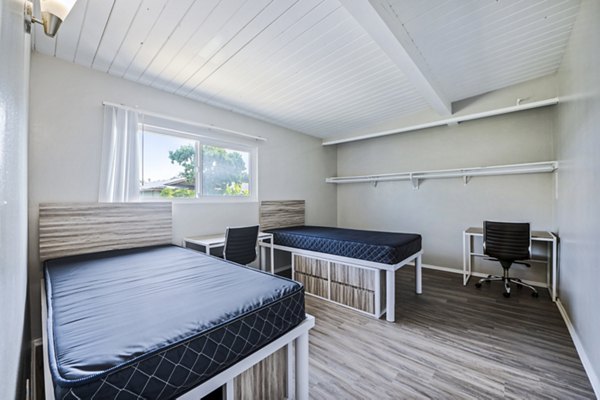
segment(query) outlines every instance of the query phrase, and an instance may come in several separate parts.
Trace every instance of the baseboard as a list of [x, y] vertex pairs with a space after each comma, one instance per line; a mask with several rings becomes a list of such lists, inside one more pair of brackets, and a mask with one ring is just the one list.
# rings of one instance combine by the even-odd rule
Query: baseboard
[[[422, 264], [423, 268], [436, 270], [453, 273], [459, 274], [463, 275], [463, 270], [454, 268], [444, 267], [427, 264]], [[525, 283], [533, 286], [546, 288], [549, 286], [544, 282], [539, 282], [535, 281], [523, 280], [524, 284]], [[477, 277], [487, 277], [488, 274], [477, 272], [472, 272], [471, 275]]]
[[430, 269], [453, 273], [462, 274], [462, 270], [461, 270], [454, 268], [438, 266], [429, 264], [424, 264], [423, 262], [422, 267], [423, 268]]
[[588, 357], [576, 331], [575, 330], [566, 310], [559, 299], [557, 299], [556, 303], [570, 334], [581, 361], [597, 398], [600, 398], [600, 378], [594, 369]]

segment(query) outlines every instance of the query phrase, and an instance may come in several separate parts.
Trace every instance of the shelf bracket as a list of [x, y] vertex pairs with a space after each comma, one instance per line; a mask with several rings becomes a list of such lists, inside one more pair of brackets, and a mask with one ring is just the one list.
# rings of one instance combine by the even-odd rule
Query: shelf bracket
[[415, 177], [414, 178], [412, 172], [409, 176], [410, 180], [414, 190], [418, 190], [419, 188], [419, 178]]
[[463, 176], [464, 185], [467, 185], [471, 179], [473, 177], [466, 175]]

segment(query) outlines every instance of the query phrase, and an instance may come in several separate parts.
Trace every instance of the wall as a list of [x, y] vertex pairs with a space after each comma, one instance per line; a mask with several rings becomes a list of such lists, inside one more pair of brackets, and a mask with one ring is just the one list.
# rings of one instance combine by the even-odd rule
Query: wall
[[600, 3], [596, 0], [584, 0], [559, 71], [559, 87], [561, 102], [557, 109], [556, 154], [561, 166], [558, 176], [558, 198], [556, 204], [556, 213], [561, 239], [560, 277], [559, 294], [561, 302], [567, 311], [579, 341], [581, 357], [597, 395], [600, 396], [600, 314], [598, 310], [600, 303], [600, 292], [597, 287], [600, 280], [600, 255], [598, 251], [598, 238], [600, 234], [600, 187], [599, 183], [600, 171], [600, 68], [600, 23]]
[[24, 367], [21, 362], [28, 343], [28, 335], [24, 330], [26, 307], [27, 279], [27, 115], [30, 38], [25, 32], [23, 26], [23, 12], [24, 2], [20, 0], [0, 1], [0, 196], [0, 319], [1, 323], [0, 338], [0, 399], [11, 399], [23, 396], [23, 389], [19, 383], [19, 371]]
[[[381, 182], [375, 187], [369, 183], [338, 185], [338, 225], [345, 227], [420, 233], [423, 237], [424, 263], [462, 270], [462, 231], [469, 226], [481, 226], [483, 220], [530, 221], [533, 229], [553, 230], [553, 208], [554, 180], [552, 173], [493, 177], [475, 177], [465, 186], [460, 178], [422, 181], [419, 190], [414, 190], [409, 182]], [[553, 160], [553, 108], [549, 107], [462, 123], [456, 126], [435, 128], [345, 144], [338, 146], [338, 176], [356, 175], [508, 164]], [[494, 102], [488, 98], [501, 99], [495, 107], [506, 107], [508, 98], [526, 97], [531, 91], [529, 87], [518, 86], [457, 104], [464, 109], [481, 109], [482, 102], [489, 109]], [[518, 277], [545, 283], [545, 264], [534, 264], [530, 270], [517, 266], [511, 272]], [[541, 86], [537, 100], [555, 96], [554, 80], [547, 78], [538, 82]], [[477, 261], [476, 268], [479, 272], [498, 273], [498, 265]]]
[[[325, 177], [336, 174], [336, 152], [334, 148], [323, 148], [318, 139], [250, 118], [153, 89], [46, 56], [34, 54], [32, 58], [31, 80], [32, 92], [30, 114], [30, 129], [29, 220], [32, 327], [34, 336], [39, 335], [39, 283], [40, 271], [37, 248], [37, 230], [38, 204], [44, 202], [97, 201], [103, 114], [102, 104], [104, 100], [125, 104], [187, 120], [211, 124], [267, 138], [267, 142], [259, 146], [258, 166], [259, 199], [306, 199], [307, 221], [314, 224], [336, 225], [336, 189], [324, 183]], [[174, 242], [179, 244], [185, 235], [224, 232], [226, 226], [258, 223], [258, 203], [215, 204], [187, 202], [173, 203]]]

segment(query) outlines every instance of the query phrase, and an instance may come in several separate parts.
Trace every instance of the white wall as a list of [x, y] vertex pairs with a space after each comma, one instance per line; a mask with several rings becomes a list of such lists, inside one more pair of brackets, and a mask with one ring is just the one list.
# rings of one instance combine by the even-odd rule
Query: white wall
[[30, 36], [24, 33], [23, 20], [24, 1], [20, 0], [2, 0], [0, 6], [0, 251], [0, 399], [12, 399], [23, 394], [23, 388], [19, 386], [19, 372], [24, 348], [29, 345], [23, 339], [28, 337], [24, 332], [27, 285], [27, 115]]
[[[31, 277], [32, 327], [34, 337], [39, 335], [38, 298], [40, 270], [37, 248], [38, 204], [44, 202], [97, 201], [103, 112], [102, 100], [121, 103], [187, 120], [211, 124], [267, 138], [267, 142], [259, 146], [258, 167], [259, 200], [288, 199], [306, 199], [307, 222], [313, 224], [336, 225], [336, 189], [324, 183], [325, 177], [336, 174], [336, 149], [322, 147], [318, 139], [247, 117], [153, 89], [46, 56], [34, 54], [32, 58], [31, 81], [32, 92], [30, 113], [29, 182], [30, 271]], [[174, 241], [181, 244], [181, 238], [187, 235], [223, 232], [226, 226], [258, 223], [258, 203], [213, 204], [185, 202], [173, 203]]]
[[[422, 181], [419, 190], [414, 190], [409, 182], [380, 182], [375, 188], [371, 183], [338, 185], [338, 225], [345, 227], [420, 233], [423, 237], [424, 263], [457, 269], [462, 268], [462, 231], [469, 226], [482, 226], [482, 220], [530, 221], [533, 229], [553, 230], [553, 207], [554, 179], [552, 173], [493, 177], [475, 177], [466, 185], [459, 179], [429, 180]], [[520, 163], [552, 160], [554, 156], [553, 145], [553, 108], [545, 108], [463, 123], [456, 126], [435, 128], [346, 144], [338, 146], [338, 176], [357, 175]], [[512, 106], [517, 97], [526, 97], [532, 86], [528, 83], [467, 101], [458, 105], [467, 110], [481, 108], [480, 103], [489, 109], [495, 103], [488, 98], [502, 99], [496, 102], [496, 107], [508, 107], [507, 99], [511, 99]], [[545, 264], [534, 264], [530, 271], [516, 265], [510, 273], [530, 280], [545, 283]], [[554, 79], [546, 78], [538, 82], [539, 99], [555, 96]], [[499, 265], [477, 262], [476, 271], [498, 274]]]
[[559, 87], [561, 102], [557, 110], [556, 151], [561, 166], [558, 176], [558, 198], [556, 203], [557, 219], [561, 241], [560, 277], [559, 296], [570, 317], [585, 354], [588, 359], [583, 362], [597, 394], [600, 397], [600, 292], [598, 288], [600, 281], [600, 254], [598, 250], [598, 239], [600, 235], [600, 44], [600, 3], [596, 0], [583, 0], [559, 73]]

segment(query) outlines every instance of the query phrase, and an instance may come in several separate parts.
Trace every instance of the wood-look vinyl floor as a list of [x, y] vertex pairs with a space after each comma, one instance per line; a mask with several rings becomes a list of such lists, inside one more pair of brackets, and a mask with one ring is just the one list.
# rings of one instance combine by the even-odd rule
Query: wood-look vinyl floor
[[397, 272], [396, 323], [389, 323], [383, 319], [377, 320], [337, 305], [310, 296], [306, 297], [306, 311], [316, 317], [316, 325], [310, 335], [310, 395], [312, 399], [417, 399], [424, 398], [447, 399], [595, 399], [593, 391], [561, 315], [545, 289], [541, 289], [539, 298], [532, 298], [528, 289], [514, 290], [511, 298], [502, 297], [503, 285], [496, 282], [476, 290], [474, 278], [463, 288], [461, 275], [423, 269], [423, 295], [414, 294], [414, 268], [405, 267]]

